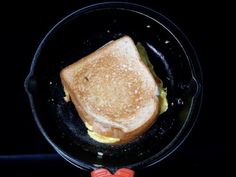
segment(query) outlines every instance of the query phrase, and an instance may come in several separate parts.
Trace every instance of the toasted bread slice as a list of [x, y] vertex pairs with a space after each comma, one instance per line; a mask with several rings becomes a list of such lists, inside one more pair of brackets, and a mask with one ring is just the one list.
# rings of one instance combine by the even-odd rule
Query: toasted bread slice
[[61, 79], [66, 95], [65, 99], [67, 102], [70, 98], [84, 123], [90, 126], [90, 134], [93, 132], [102, 137], [114, 138], [110, 143], [123, 143], [131, 140], [145, 132], [155, 121], [160, 111], [159, 100], [157, 96], [159, 94], [157, 83], [147, 67], [142, 61], [135, 45], [131, 38], [127, 36], [125, 36], [109, 43], [87, 56], [68, 66], [63, 69], [60, 74]]

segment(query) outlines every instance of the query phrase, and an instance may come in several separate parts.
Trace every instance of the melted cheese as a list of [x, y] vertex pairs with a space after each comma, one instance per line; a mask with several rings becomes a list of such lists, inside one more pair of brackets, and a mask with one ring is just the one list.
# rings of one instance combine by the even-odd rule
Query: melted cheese
[[70, 97], [69, 93], [65, 87], [64, 86], [64, 91], [65, 95], [64, 98], [65, 102], [69, 102], [70, 101]]
[[87, 132], [90, 137], [96, 141], [101, 143], [112, 144], [120, 141], [120, 139], [119, 138], [107, 137], [99, 134], [93, 131], [93, 127], [86, 122], [85, 121], [85, 125], [87, 128], [88, 129]]
[[157, 95], [160, 101], [160, 114], [161, 114], [167, 111], [168, 107], [167, 94], [167, 88], [163, 88], [163, 84], [162, 82], [157, 76], [154, 70], [154, 68], [150, 61], [145, 48], [139, 41], [136, 46], [140, 55], [140, 57], [143, 62], [149, 69], [149, 70], [153, 76], [155, 78], [160, 81], [160, 84], [158, 86], [158, 93]]
[[161, 88], [160, 91], [159, 99], [160, 101], [160, 114], [161, 114], [167, 111], [168, 107], [167, 94], [167, 88]]

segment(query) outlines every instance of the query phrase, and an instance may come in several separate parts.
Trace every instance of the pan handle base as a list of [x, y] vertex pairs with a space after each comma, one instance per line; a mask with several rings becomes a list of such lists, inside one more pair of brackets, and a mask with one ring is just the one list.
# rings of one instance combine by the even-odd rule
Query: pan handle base
[[134, 171], [130, 169], [126, 168], [121, 168], [116, 171], [115, 174], [111, 174], [109, 170], [108, 172], [108, 170], [104, 168], [100, 168], [100, 169], [95, 170], [91, 172], [91, 177], [134, 177]]

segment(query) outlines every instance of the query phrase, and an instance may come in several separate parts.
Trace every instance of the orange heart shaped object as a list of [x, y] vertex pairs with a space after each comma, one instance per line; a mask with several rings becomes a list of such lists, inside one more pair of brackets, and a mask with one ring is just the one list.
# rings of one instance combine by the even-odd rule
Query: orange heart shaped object
[[107, 169], [101, 168], [96, 170], [95, 170], [91, 172], [91, 177], [133, 177], [134, 175], [134, 171], [130, 169], [124, 168], [119, 169], [114, 173], [116, 174], [111, 174]]

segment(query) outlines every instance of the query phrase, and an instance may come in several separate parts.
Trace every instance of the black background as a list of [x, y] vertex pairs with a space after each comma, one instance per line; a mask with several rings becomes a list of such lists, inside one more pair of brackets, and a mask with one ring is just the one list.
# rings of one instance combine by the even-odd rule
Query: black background
[[[135, 2], [149, 7], [165, 15], [181, 28], [191, 41], [197, 52], [203, 69], [204, 87], [204, 92], [202, 108], [199, 118], [192, 132], [186, 141], [175, 153], [159, 164], [151, 168], [137, 172], [137, 176], [167, 176], [171, 174], [189, 176], [211, 175], [224, 176], [234, 176], [235, 156], [235, 129], [234, 119], [236, 70], [234, 62], [235, 58], [235, 38], [233, 6], [226, 1], [210, 3], [207, 4], [199, 1], [193, 1], [173, 3], [169, 1], [160, 1], [150, 0], [142, 1], [134, 0], [129, 2]], [[0, 48], [1, 99], [0, 114], [0, 176], [44, 176], [50, 174], [61, 176], [88, 176], [88, 173], [82, 171], [74, 167], [59, 157], [43, 138], [36, 126], [33, 119], [29, 105], [28, 99], [24, 91], [23, 84], [25, 78], [27, 74], [35, 51], [39, 43], [50, 28], [62, 18], [75, 10], [98, 1], [79, 0], [47, 1], [38, 0], [28, 1], [10, 1], [0, 5]]]

